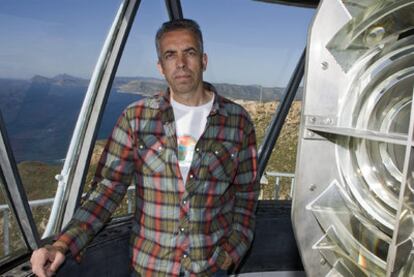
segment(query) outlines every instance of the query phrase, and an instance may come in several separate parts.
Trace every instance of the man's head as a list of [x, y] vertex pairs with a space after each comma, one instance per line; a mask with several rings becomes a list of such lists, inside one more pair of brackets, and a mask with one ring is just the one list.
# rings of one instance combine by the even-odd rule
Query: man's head
[[163, 23], [161, 27], [158, 29], [155, 39], [156, 48], [158, 57], [159, 58], [161, 57], [160, 48], [160, 39], [167, 33], [172, 31], [181, 30], [187, 30], [193, 34], [197, 40], [198, 42], [198, 49], [200, 53], [204, 53], [203, 44], [203, 40], [202, 33], [198, 24], [198, 23], [193, 20], [189, 19], [180, 19], [176, 20], [168, 21], [164, 23]]
[[156, 35], [156, 43], [158, 55], [158, 68], [160, 72], [166, 79], [169, 85], [170, 90], [175, 100], [182, 99], [190, 99], [195, 100], [203, 96], [203, 72], [206, 68], [207, 64], [207, 56], [203, 51], [203, 45], [201, 32], [197, 23], [191, 20], [184, 19], [164, 23]]

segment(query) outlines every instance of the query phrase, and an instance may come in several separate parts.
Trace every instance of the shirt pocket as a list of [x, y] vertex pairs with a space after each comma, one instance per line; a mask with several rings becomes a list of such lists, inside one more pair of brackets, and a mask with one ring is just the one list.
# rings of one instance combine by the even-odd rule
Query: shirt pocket
[[210, 179], [220, 181], [227, 182], [231, 182], [235, 175], [237, 169], [238, 159], [238, 149], [237, 145], [231, 142], [213, 142], [207, 150], [206, 153], [206, 157], [205, 161], [207, 166]]
[[164, 138], [151, 135], [147, 135], [139, 138], [138, 145], [138, 156], [141, 161], [141, 170], [143, 175], [153, 175], [157, 173], [162, 173], [165, 171], [166, 163], [165, 147]]

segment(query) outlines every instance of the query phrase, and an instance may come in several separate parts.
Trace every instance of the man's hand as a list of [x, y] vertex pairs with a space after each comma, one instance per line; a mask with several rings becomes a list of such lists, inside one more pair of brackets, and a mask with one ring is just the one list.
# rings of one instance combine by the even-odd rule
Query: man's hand
[[53, 276], [62, 263], [64, 262], [65, 258], [65, 254], [64, 254], [67, 250], [67, 246], [60, 244], [57, 242], [53, 245], [47, 245], [34, 251], [32, 254], [30, 261], [32, 266], [32, 272], [36, 275], [40, 277], [48, 277]]
[[226, 252], [225, 251], [226, 257], [224, 263], [222, 265], [221, 269], [225, 270], [229, 269], [233, 262], [231, 256]]

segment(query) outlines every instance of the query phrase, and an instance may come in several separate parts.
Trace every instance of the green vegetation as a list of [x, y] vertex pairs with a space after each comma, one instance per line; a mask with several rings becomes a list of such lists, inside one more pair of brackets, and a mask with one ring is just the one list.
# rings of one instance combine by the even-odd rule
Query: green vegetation
[[[295, 173], [297, 147], [300, 121], [301, 105], [301, 101], [294, 101], [290, 110], [275, 147], [269, 160], [266, 168], [265, 173], [270, 171], [286, 173]], [[249, 113], [255, 125], [258, 147], [262, 142], [267, 128], [274, 115], [278, 102], [271, 102], [259, 103], [251, 101], [236, 101], [240, 104], [244, 106]], [[262, 192], [261, 199], [275, 199], [275, 178], [267, 176], [268, 184], [262, 184]], [[288, 199], [291, 186], [290, 179], [286, 178], [282, 178], [280, 181], [280, 186], [278, 199]]]

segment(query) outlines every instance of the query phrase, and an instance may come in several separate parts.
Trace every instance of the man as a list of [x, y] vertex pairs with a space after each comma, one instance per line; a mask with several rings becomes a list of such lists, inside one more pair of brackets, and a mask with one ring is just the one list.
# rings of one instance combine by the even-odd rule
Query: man
[[132, 182], [136, 184], [137, 209], [133, 224], [131, 244], [132, 268], [134, 276], [223, 276], [230, 266], [237, 265], [249, 247], [253, 237], [255, 213], [259, 188], [256, 180], [257, 154], [254, 128], [245, 110], [238, 105], [218, 95], [214, 87], [203, 81], [203, 72], [207, 66], [207, 56], [203, 50], [202, 34], [197, 23], [191, 20], [184, 19], [164, 23], [155, 36], [158, 56], [158, 67], [170, 86], [166, 92], [134, 103], [125, 110], [118, 121], [102, 155], [93, 184], [93, 190], [53, 245], [49, 245], [34, 252], [31, 259], [33, 272], [41, 277], [53, 274], [62, 263], [68, 250], [76, 257], [86, 245], [108, 220]]

